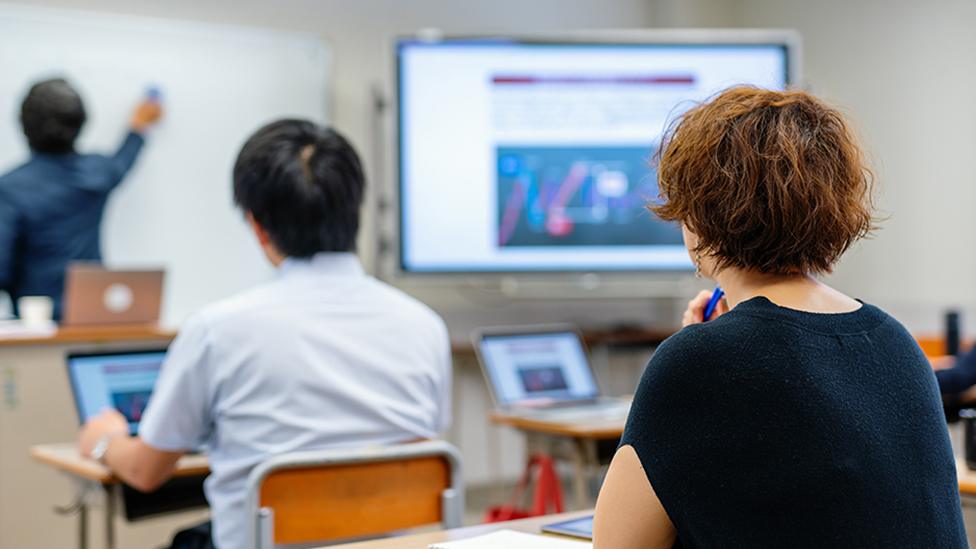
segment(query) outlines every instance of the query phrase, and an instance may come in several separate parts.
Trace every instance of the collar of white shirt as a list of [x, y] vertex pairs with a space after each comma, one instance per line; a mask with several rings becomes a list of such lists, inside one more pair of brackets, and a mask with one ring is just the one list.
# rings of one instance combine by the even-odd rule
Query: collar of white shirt
[[304, 272], [308, 272], [323, 276], [339, 276], [356, 277], [364, 275], [364, 270], [359, 259], [356, 254], [349, 252], [321, 252], [309, 258], [287, 258], [277, 267], [277, 276], [287, 276]]

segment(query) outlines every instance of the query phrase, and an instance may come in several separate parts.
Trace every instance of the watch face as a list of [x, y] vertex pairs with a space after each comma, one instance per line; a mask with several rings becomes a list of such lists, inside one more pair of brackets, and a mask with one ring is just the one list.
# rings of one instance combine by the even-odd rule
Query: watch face
[[97, 442], [91, 453], [91, 458], [96, 460], [101, 461], [105, 454], [107, 450], [111, 437], [104, 437]]

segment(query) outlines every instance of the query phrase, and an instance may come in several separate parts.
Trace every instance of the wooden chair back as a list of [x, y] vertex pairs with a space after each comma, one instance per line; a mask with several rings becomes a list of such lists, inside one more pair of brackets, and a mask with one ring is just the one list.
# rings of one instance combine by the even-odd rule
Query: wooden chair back
[[453, 446], [443, 441], [430, 441], [361, 450], [332, 451], [282, 455], [271, 459], [256, 468], [249, 477], [249, 521], [255, 537], [254, 547], [262, 549], [279, 544], [305, 543], [374, 536], [420, 526], [439, 523], [448, 528], [460, 527], [463, 510], [463, 492], [459, 454]]

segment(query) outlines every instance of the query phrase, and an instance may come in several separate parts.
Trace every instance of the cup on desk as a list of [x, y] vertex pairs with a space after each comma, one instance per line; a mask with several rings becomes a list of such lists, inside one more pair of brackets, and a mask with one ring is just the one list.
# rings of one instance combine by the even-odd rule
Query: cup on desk
[[50, 326], [53, 320], [53, 300], [47, 296], [26, 296], [20, 298], [18, 301], [19, 316], [24, 326], [41, 328]]

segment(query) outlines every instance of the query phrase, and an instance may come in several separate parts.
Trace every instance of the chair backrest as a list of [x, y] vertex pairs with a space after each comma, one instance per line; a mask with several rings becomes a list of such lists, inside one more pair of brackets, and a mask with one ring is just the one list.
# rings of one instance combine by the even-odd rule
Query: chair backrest
[[288, 454], [274, 457], [254, 468], [248, 478], [247, 527], [252, 540], [248, 546], [261, 549], [270, 548], [277, 544], [303, 543], [372, 536], [439, 522], [445, 528], [460, 527], [465, 505], [460, 456], [456, 448], [445, 441], [427, 441], [363, 449], [319, 451]]

